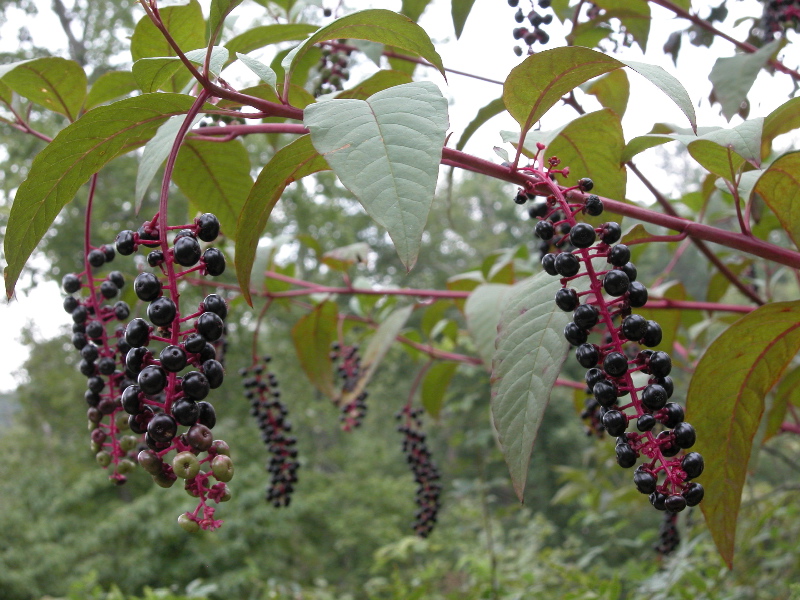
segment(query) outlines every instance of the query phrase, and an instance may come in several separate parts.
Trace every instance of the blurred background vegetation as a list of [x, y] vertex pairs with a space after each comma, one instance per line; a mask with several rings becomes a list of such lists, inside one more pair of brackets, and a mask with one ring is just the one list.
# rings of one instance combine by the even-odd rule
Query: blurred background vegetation
[[[723, 566], [695, 508], [680, 517], [681, 546], [667, 558], [655, 552], [662, 517], [630, 484], [631, 473], [616, 467], [611, 440], [587, 436], [579, 418], [583, 397], [567, 389], [557, 389], [537, 441], [524, 506], [517, 502], [490, 427], [488, 375], [480, 367], [459, 366], [439, 419], [426, 418], [429, 443], [444, 479], [443, 508], [432, 536], [423, 540], [412, 535], [415, 484], [404, 460], [393, 415], [407, 400], [411, 372], [423, 365], [423, 357], [395, 346], [369, 387], [369, 412], [363, 427], [351, 433], [340, 432], [337, 410], [315, 392], [299, 368], [288, 332], [305, 310], [279, 301], [269, 311], [258, 340], [258, 353], [270, 353], [298, 440], [301, 464], [296, 492], [289, 508], [274, 509], [264, 501], [267, 453], [235, 372], [249, 363], [256, 312], [232, 295], [225, 384], [213, 396], [220, 418], [214, 434], [230, 443], [237, 471], [231, 486], [235, 497], [217, 511], [226, 524], [218, 532], [189, 535], [176, 526], [176, 517], [192, 503], [178, 487], [163, 491], [139, 470], [124, 487], [113, 486], [90, 453], [83, 398], [84, 381], [68, 336], [31, 343], [24, 384], [0, 397], [0, 599], [68, 598], [78, 600], [209, 598], [223, 600], [311, 599], [618, 599], [775, 599], [800, 597], [800, 524], [798, 440], [779, 435], [762, 448], [758, 469], [746, 488], [739, 529], [739, 549], [733, 572]], [[376, 259], [352, 272], [375, 283], [442, 288], [450, 276], [492, 265], [484, 259], [511, 248], [519, 276], [539, 261], [524, 210], [510, 202], [514, 189], [487, 179], [463, 175], [435, 202], [419, 263], [409, 277], [397, 271], [393, 248], [330, 174], [321, 174], [312, 185], [290, 187], [266, 233], [279, 246], [273, 254], [266, 247], [261, 260], [323, 283], [341, 284], [337, 274], [317, 272], [319, 248], [298, 233], [313, 237], [323, 252], [361, 240], [371, 245]], [[128, 1], [87, 0], [71, 16], [84, 34], [67, 53], [86, 66], [92, 80], [99, 76], [123, 49], [119, 42], [133, 25]], [[136, 159], [117, 159], [100, 177], [94, 243], [110, 242], [118, 230], [136, 225], [131, 209], [120, 209], [136, 178]], [[32, 279], [58, 278], [80, 265], [84, 195], [69, 205], [39, 251], [41, 269]], [[41, 142], [1, 125], [3, 199], [0, 223]], [[674, 272], [701, 299], [708, 275], [691, 249]], [[636, 257], [641, 280], [653, 281], [670, 256], [661, 246]], [[286, 140], [262, 137], [245, 142], [258, 165]], [[2, 57], [2, 62], [48, 54], [20, 33], [20, 53]], [[435, 340], [465, 352], [475, 351], [463, 335], [448, 343], [441, 332]], [[191, 209], [175, 190], [175, 220], [186, 219]], [[36, 117], [41, 131], [56, 131], [62, 124], [44, 115]], [[341, 310], [369, 312], [369, 306], [339, 297]], [[3, 1], [1, 9], [20, 8], [35, 13], [33, 2]], [[119, 256], [112, 267], [135, 273], [135, 264]], [[354, 328], [346, 333], [349, 341], [365, 339], [370, 331]], [[581, 372], [568, 361], [564, 376], [580, 381]], [[464, 326], [456, 305], [444, 313]], [[141, 214], [153, 213], [156, 199], [149, 197]], [[689, 381], [683, 372], [675, 380], [683, 391]], [[380, 301], [375, 311], [392, 304]]]

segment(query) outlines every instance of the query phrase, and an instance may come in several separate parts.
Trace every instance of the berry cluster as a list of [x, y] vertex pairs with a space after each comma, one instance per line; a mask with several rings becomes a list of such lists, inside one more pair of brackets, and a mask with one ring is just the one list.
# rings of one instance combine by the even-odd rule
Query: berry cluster
[[252, 414], [256, 419], [262, 434], [262, 439], [267, 446], [271, 455], [267, 468], [272, 477], [266, 493], [266, 500], [276, 507], [289, 506], [294, 488], [298, 480], [297, 475], [299, 464], [297, 459], [296, 438], [291, 435], [292, 425], [287, 418], [288, 410], [280, 399], [279, 385], [276, 376], [266, 369], [271, 357], [267, 355], [262, 358], [263, 364], [255, 364], [249, 368], [240, 369], [240, 375], [244, 378], [242, 382], [245, 391], [245, 397], [250, 401]]
[[[231, 496], [226, 484], [233, 477], [233, 466], [226, 444], [220, 440], [215, 441], [211, 430], [216, 424], [215, 408], [205, 398], [223, 383], [225, 369], [218, 360], [214, 344], [222, 338], [228, 310], [225, 300], [217, 294], [208, 294], [192, 314], [182, 316], [179, 305], [178, 280], [193, 272], [217, 277], [225, 271], [225, 257], [216, 247], [201, 248], [201, 242], [213, 242], [219, 234], [220, 226], [217, 216], [207, 213], [197, 217], [192, 224], [166, 228], [177, 231], [170, 245], [156, 218], [143, 224], [137, 232], [126, 230], [117, 235], [115, 244], [118, 254], [131, 255], [141, 247], [154, 248], [147, 256], [147, 264], [158, 272], [142, 272], [136, 278], [133, 285], [136, 296], [148, 305], [146, 312], [148, 320], [134, 317], [124, 329], [124, 340], [130, 349], [125, 356], [125, 374], [136, 382], [121, 393], [121, 406], [129, 414], [128, 425], [134, 433], [143, 434], [147, 449], [139, 453], [138, 461], [159, 486], [171, 487], [178, 477], [185, 479], [186, 492], [199, 499], [197, 508], [180, 516], [179, 524], [188, 531], [217, 528], [222, 522], [213, 520], [214, 510], [207, 502], [226, 500]], [[178, 453], [170, 464], [164, 461], [164, 456], [174, 450]], [[211, 466], [209, 471], [201, 470], [203, 463]], [[212, 476], [219, 482], [213, 485], [208, 481]], [[151, 346], [152, 341], [159, 344], [159, 350]], [[179, 435], [180, 426], [189, 428]], [[176, 273], [176, 265], [185, 268]]]
[[770, 41], [774, 39], [777, 34], [781, 34], [788, 29], [792, 29], [798, 31], [800, 24], [800, 0], [762, 0], [763, 6], [763, 12], [759, 27], [765, 40]]
[[[340, 363], [337, 367], [337, 374], [342, 380], [342, 397], [348, 397], [355, 391], [362, 376], [361, 361], [358, 346], [343, 346], [335, 341], [331, 347], [331, 360]], [[343, 403], [340, 408], [341, 412], [340, 419], [343, 431], [351, 431], [361, 425], [365, 416], [367, 409], [366, 399], [369, 394], [363, 390], [348, 401]]]
[[343, 89], [343, 83], [349, 79], [349, 66], [351, 50], [334, 50], [330, 48], [323, 48], [321, 58], [317, 67], [318, 73], [318, 82], [313, 93], [315, 97], [327, 94], [334, 93]]
[[[634, 483], [640, 492], [648, 494], [655, 509], [677, 512], [701, 502], [704, 492], [700, 484], [690, 481], [702, 474], [704, 463], [701, 455], [693, 451], [679, 458], [681, 451], [695, 445], [695, 429], [684, 421], [684, 412], [680, 405], [669, 400], [673, 393], [672, 362], [668, 353], [649, 349], [662, 343], [662, 332], [658, 323], [632, 313], [632, 309], [644, 306], [648, 298], [647, 288], [637, 281], [637, 268], [630, 262], [631, 254], [627, 246], [620, 244], [621, 228], [616, 222], [606, 222], [597, 227], [575, 220], [580, 213], [597, 216], [603, 213], [603, 202], [598, 196], [587, 194], [594, 185], [590, 179], [580, 179], [574, 187], [564, 188], [553, 182], [552, 174], [564, 174], [564, 170], [556, 170], [557, 160], [549, 159], [547, 168], [527, 167], [522, 169], [532, 174], [540, 189], [546, 186], [549, 191], [546, 213], [540, 216], [535, 228], [537, 238], [557, 245], [567, 239], [576, 250], [545, 254], [541, 262], [546, 272], [561, 278], [562, 286], [554, 298], [560, 310], [572, 313], [572, 320], [564, 329], [565, 339], [576, 348], [575, 355], [579, 364], [587, 370], [585, 381], [600, 409], [597, 413], [608, 434], [616, 438], [616, 460], [623, 469], [633, 467], [642, 455], [648, 459], [635, 470]], [[581, 277], [589, 277], [590, 285], [587, 291], [578, 293], [569, 283]], [[566, 217], [554, 222], [549, 218], [559, 210]], [[627, 431], [632, 420], [637, 431]], [[597, 344], [589, 339], [598, 333]], [[537, 162], [543, 149], [540, 144]]]
[[95, 248], [88, 246], [84, 258], [85, 270], [81, 273], [66, 274], [62, 280], [62, 288], [68, 294], [63, 301], [63, 308], [72, 318], [72, 344], [80, 354], [79, 370], [87, 379], [87, 388], [84, 397], [88, 405], [87, 416], [91, 430], [91, 447], [99, 464], [104, 468], [112, 467], [111, 479], [122, 485], [127, 479], [126, 474], [135, 467], [135, 450], [141, 442], [141, 436], [131, 435], [119, 401], [120, 393], [133, 383], [123, 371], [125, 355], [131, 348], [122, 337], [121, 326], [110, 336], [106, 326], [115, 321], [124, 321], [130, 316], [129, 305], [121, 300], [112, 303], [126, 283], [121, 271], [110, 271], [101, 282], [96, 276], [96, 271], [114, 260], [116, 253], [113, 246], [105, 245]]
[[[530, 24], [531, 29], [525, 26], [520, 26], [513, 29], [513, 36], [515, 40], [521, 40], [528, 46], [527, 53], [529, 55], [534, 53], [532, 46], [538, 42], [544, 45], [548, 43], [550, 39], [549, 34], [541, 26], [548, 25], [553, 21], [553, 14], [542, 15], [535, 10], [532, 0], [530, 1], [531, 7], [529, 12], [525, 13], [520, 5], [520, 0], [508, 0], [508, 4], [513, 8], [518, 8], [514, 16], [516, 23], [521, 24], [527, 19]], [[551, 5], [551, 0], [538, 0], [538, 7], [541, 9], [548, 9]], [[522, 56], [523, 50], [521, 46], [515, 46], [514, 51], [517, 56]]]
[[659, 539], [658, 543], [654, 545], [653, 549], [661, 556], [667, 556], [671, 554], [676, 550], [680, 543], [680, 534], [677, 525], [678, 514], [665, 510], [659, 532]]
[[436, 523], [440, 504], [441, 487], [440, 481], [440, 474], [427, 447], [425, 434], [422, 430], [422, 409], [412, 409], [409, 405], [405, 405], [395, 416], [401, 423], [396, 429], [405, 436], [402, 443], [402, 449], [412, 470], [417, 487], [416, 500], [418, 507], [415, 516], [414, 529], [417, 535], [424, 538], [430, 534]]

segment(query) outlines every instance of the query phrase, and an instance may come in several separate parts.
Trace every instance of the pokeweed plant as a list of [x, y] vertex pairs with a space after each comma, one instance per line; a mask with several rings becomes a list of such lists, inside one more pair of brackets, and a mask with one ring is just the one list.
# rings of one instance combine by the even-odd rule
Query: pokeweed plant
[[[772, 140], [800, 126], [800, 99], [790, 99], [772, 112], [729, 128], [698, 128], [692, 100], [678, 81], [661, 67], [616, 58], [588, 47], [646, 46], [654, 3], [691, 22], [688, 33], [695, 44], [720, 36], [742, 51], [712, 69], [713, 96], [729, 119], [741, 110], [759, 69], [769, 68], [797, 83], [800, 73], [777, 58], [785, 30], [798, 27], [791, 3], [769, 3], [745, 43], [717, 31], [718, 12], [705, 19], [668, 0], [630, 1], [621, 12], [593, 4], [538, 2], [538, 9], [510, 0], [517, 24], [512, 37], [527, 44], [527, 54], [502, 82], [502, 96], [480, 110], [453, 147], [449, 145], [447, 101], [436, 83], [416, 80], [399, 65], [432, 67], [445, 76], [471, 76], [445, 67], [429, 35], [416, 22], [427, 3], [404, 3], [405, 15], [380, 8], [342, 15], [297, 3], [274, 3], [278, 22], [231, 36], [226, 19], [242, 2], [213, 0], [206, 16], [196, 1], [164, 8], [155, 0], [139, 0], [144, 13], [131, 36], [131, 77], [97, 78], [87, 91], [87, 77], [78, 63], [51, 56], [0, 66], [0, 99], [5, 124], [46, 142], [14, 198], [5, 234], [5, 287], [9, 298], [32, 252], [82, 185], [91, 179], [83, 264], [61, 282], [74, 323], [73, 345], [81, 354], [93, 450], [118, 484], [133, 470], [132, 456], [164, 488], [180, 477], [199, 505], [178, 518], [187, 531], [220, 526], [210, 503], [230, 499], [231, 449], [210, 433], [217, 415], [205, 397], [225, 380], [221, 354], [230, 297], [264, 303], [262, 313], [287, 301], [307, 310], [292, 330], [299, 363], [313, 385], [340, 408], [344, 430], [357, 429], [366, 411], [367, 385], [393, 344], [400, 343], [429, 358], [413, 377], [400, 416], [404, 450], [419, 487], [415, 532], [430, 535], [439, 510], [442, 485], [421, 431], [421, 408], [437, 418], [458, 364], [485, 365], [491, 372], [493, 421], [516, 491], [522, 500], [533, 443], [554, 385], [589, 391], [591, 424], [617, 438], [616, 462], [636, 469], [632, 480], [674, 528], [674, 513], [700, 503], [715, 542], [729, 565], [733, 557], [736, 520], [754, 437], [763, 423], [766, 437], [800, 430], [791, 395], [770, 389], [798, 373], [792, 366], [800, 343], [797, 290], [775, 302], [775, 269], [800, 269], [798, 200], [800, 153], [772, 156]], [[259, 242], [287, 185], [330, 169], [392, 241], [404, 269], [411, 270], [419, 256], [441, 164], [517, 185], [513, 201], [528, 208], [543, 271], [535, 274], [525, 251], [494, 255], [480, 271], [453, 277], [446, 289], [387, 288], [349, 278], [354, 265], [369, 262], [370, 249], [361, 244], [318, 253], [318, 265], [341, 276], [341, 286], [322, 285], [269, 262], [261, 289], [252, 280]], [[278, 507], [289, 504], [299, 465], [286, 402], [263, 361], [256, 327], [252, 365], [242, 366], [246, 393], [272, 457], [267, 499]], [[156, 172], [165, 163], [157, 213], [147, 220], [136, 219], [110, 244], [94, 247], [90, 235], [97, 180], [111, 160], [142, 147], [136, 188], [126, 201], [137, 211]], [[640, 283], [632, 256], [640, 245], [668, 244], [674, 254], [665, 275], [692, 243], [716, 270], [703, 300]], [[631, 160], [651, 147], [677, 140], [708, 174], [692, 201], [670, 202]], [[656, 123], [651, 133], [625, 141], [620, 120], [627, 106], [630, 70], [642, 75], [671, 99], [688, 119], [690, 129]], [[504, 111], [516, 120], [520, 131], [503, 134], [512, 149], [496, 148], [501, 161], [464, 153], [467, 139], [490, 118]], [[675, 336], [682, 313], [743, 315], [712, 341], [691, 333], [684, 344]], [[131, 255], [141, 248], [152, 249], [133, 272], [136, 304], [108, 304], [126, 283], [122, 272], [112, 271], [100, 282], [95, 272], [117, 254]], [[283, 144], [251, 178], [251, 162], [241, 138], [271, 135]], [[533, 129], [544, 114], [560, 101], [575, 108], [581, 115], [552, 133]], [[395, 66], [354, 83], [350, 68], [364, 51], [375, 59], [379, 51]], [[628, 172], [640, 178], [655, 196], [656, 206], [624, 201]], [[66, 124], [53, 139], [36, 129], [36, 115], [43, 108], [63, 116]], [[222, 75], [237, 60], [261, 82], [239, 90]], [[172, 225], [171, 184], [180, 188], [196, 212]], [[712, 197], [726, 200], [734, 221], [708, 224], [703, 216]], [[587, 376], [582, 382], [558, 376], [571, 345]], [[567, 46], [548, 49], [553, 15], [572, 26]], [[188, 287], [215, 287], [198, 308], [181, 305], [180, 296]], [[270, 44], [294, 44], [268, 65], [247, 54]], [[692, 374], [683, 410], [670, 372], [676, 368]], [[453, 24], [459, 37], [474, 3], [452, 1]], [[234, 256], [235, 279], [201, 280], [196, 275], [222, 276], [227, 269], [222, 249], [204, 245], [213, 241]], [[603, 108], [585, 115], [580, 95], [595, 95]], [[363, 351], [356, 351], [356, 325], [372, 332]], [[354, 296], [367, 310], [346, 309], [334, 300]], [[463, 320], [445, 318], [443, 307], [459, 306]], [[677, 57], [682, 31], [664, 49]], [[729, 261], [745, 256], [751, 277]], [[626, 229], [601, 214], [633, 220]], [[652, 317], [660, 311], [669, 318], [669, 329]], [[113, 320], [128, 321], [124, 329], [109, 330]], [[687, 219], [675, 205], [696, 208]], [[321, 251], [322, 241], [297, 238]], [[736, 302], [720, 302], [729, 287]]]

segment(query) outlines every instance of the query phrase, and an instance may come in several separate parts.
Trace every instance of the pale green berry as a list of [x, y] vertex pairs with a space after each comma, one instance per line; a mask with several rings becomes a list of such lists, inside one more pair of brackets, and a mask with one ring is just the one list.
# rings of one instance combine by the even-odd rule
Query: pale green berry
[[132, 460], [128, 459], [122, 459], [117, 465], [117, 469], [116, 469], [119, 474], [125, 474], [130, 472], [134, 470], [136, 465]]
[[193, 533], [198, 532], [200, 528], [198, 523], [194, 520], [191, 517], [188, 513], [182, 513], [178, 518], [178, 522], [179, 526], [189, 533]]
[[129, 435], [127, 436], [123, 436], [120, 440], [120, 445], [121, 449], [127, 452], [134, 450], [137, 446], [139, 442], [138, 437]]
[[212, 460], [211, 467], [213, 475], [218, 481], [227, 482], [232, 479], [234, 472], [233, 462], [228, 456], [222, 455], [218, 455]]
[[101, 451], [96, 454], [96, 461], [101, 467], [105, 467], [109, 466], [112, 460], [111, 454], [105, 451]]
[[90, 448], [92, 453], [97, 454], [101, 449], [101, 445], [95, 441], [91, 441], [90, 444]]
[[118, 411], [115, 417], [115, 423], [117, 427], [120, 431], [124, 431], [129, 430], [128, 417], [127, 413], [124, 411]]
[[175, 456], [172, 462], [172, 466], [174, 471], [177, 476], [187, 480], [195, 477], [200, 472], [200, 464], [195, 455], [190, 452], [181, 452]]
[[209, 451], [210, 453], [220, 455], [230, 456], [230, 447], [224, 440], [218, 439], [213, 442]]
[[232, 493], [230, 489], [227, 485], [225, 485], [223, 494], [220, 498], [220, 502], [226, 502], [230, 500], [232, 496]]

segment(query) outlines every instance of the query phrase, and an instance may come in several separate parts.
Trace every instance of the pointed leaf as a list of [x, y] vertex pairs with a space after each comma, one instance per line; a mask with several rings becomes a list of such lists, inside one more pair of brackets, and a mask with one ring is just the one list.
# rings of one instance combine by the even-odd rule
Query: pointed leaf
[[590, 94], [595, 95], [602, 106], [610, 109], [622, 118], [627, 107], [629, 97], [630, 87], [629, 81], [626, 72], [622, 69], [613, 71], [604, 76], [597, 79], [586, 86], [585, 91]]
[[782, 40], [777, 40], [765, 45], [754, 53], [741, 53], [731, 57], [718, 58], [709, 75], [709, 79], [713, 85], [713, 93], [716, 99], [720, 104], [723, 115], [729, 120], [738, 113], [760, 71], [767, 63], [772, 56], [777, 53], [782, 44]]
[[84, 106], [84, 110], [88, 110], [134, 91], [137, 89], [137, 83], [131, 71], [110, 71], [100, 76], [92, 85], [88, 93]]
[[175, 81], [179, 81], [184, 82], [189, 80], [190, 74], [187, 72], [182, 73], [180, 78], [172, 81], [170, 85], [166, 85], [176, 73], [184, 67], [178, 58], [159, 57], [161, 58], [144, 58], [137, 61], [133, 64], [132, 73], [139, 88], [145, 93], [151, 93], [163, 88], [172, 89], [176, 87]]
[[498, 98], [480, 109], [472, 121], [467, 126], [464, 130], [456, 145], [456, 150], [463, 150], [467, 142], [478, 129], [489, 120], [495, 116], [505, 111], [505, 105], [502, 98]]
[[478, 286], [471, 293], [464, 306], [464, 310], [468, 330], [477, 348], [477, 353], [490, 371], [495, 350], [495, 341], [497, 337], [498, 320], [507, 295], [513, 286], [493, 283]]
[[451, 0], [451, 10], [453, 23], [457, 40], [461, 36], [464, 27], [475, 0]]
[[80, 186], [112, 159], [141, 145], [155, 134], [158, 127], [171, 116], [186, 113], [195, 99], [189, 96], [171, 94], [150, 94], [122, 100], [106, 106], [97, 107], [63, 130], [34, 159], [28, 177], [19, 188], [11, 208], [4, 243], [7, 264], [4, 274], [7, 295], [12, 295], [18, 277], [27, 259], [49, 228], [62, 208], [72, 200]]
[[779, 135], [800, 127], [800, 97], [790, 99], [769, 114], [764, 121], [762, 133], [762, 158], [766, 158], [770, 154], [772, 140]]
[[224, 25], [224, 22], [229, 13], [240, 4], [242, 0], [212, 0], [210, 10], [207, 27], [207, 40], [212, 41], [218, 40], [218, 35]]
[[71, 121], [76, 120], [87, 93], [87, 77], [78, 63], [58, 57], [44, 57], [0, 66], [0, 81], [20, 95], [48, 109], [64, 115]]
[[701, 507], [714, 541], [723, 559], [732, 566], [736, 525], [753, 439], [759, 427], [764, 409], [764, 397], [778, 380], [800, 347], [800, 301], [775, 303], [762, 306], [733, 324], [710, 345], [697, 366], [687, 394], [687, 419], [698, 431], [697, 443], [692, 449], [704, 457], [706, 466], [701, 482], [707, 492]]
[[[522, 501], [532, 449], [544, 412], [549, 402], [550, 394], [570, 346], [563, 337], [563, 329], [570, 320], [570, 315], [558, 309], [553, 300], [556, 291], [561, 288], [560, 280], [541, 273], [515, 284], [509, 292], [500, 316], [491, 380], [492, 390], [491, 406], [493, 418], [501, 446], [517, 496]], [[579, 277], [572, 284], [582, 284], [589, 277]]]
[[431, 0], [403, 0], [400, 12], [416, 22], [429, 4]]
[[337, 321], [338, 313], [335, 303], [328, 300], [316, 306], [314, 310], [301, 318], [292, 329], [291, 334], [300, 365], [311, 383], [321, 392], [331, 399], [336, 393], [334, 385], [333, 366], [330, 356], [330, 349], [337, 336]]
[[320, 29], [298, 46], [283, 59], [282, 65], [286, 73], [286, 81], [287, 85], [295, 66], [300, 59], [313, 45], [323, 41], [343, 38], [367, 40], [393, 46], [416, 54], [429, 61], [445, 76], [444, 68], [440, 57], [426, 32], [409, 18], [386, 9], [371, 9], [354, 13], [341, 18]]
[[430, 82], [415, 82], [381, 91], [364, 101], [353, 99], [341, 100], [335, 99], [310, 105], [304, 110], [304, 122], [310, 131], [314, 147], [322, 154], [342, 182], [358, 199], [369, 215], [389, 232], [402, 262], [409, 270], [416, 261], [423, 231], [433, 199], [447, 124], [447, 103], [436, 85]]
[[732, 173], [736, 174], [746, 160], [758, 168], [761, 161], [761, 134], [763, 123], [763, 118], [757, 118], [746, 121], [731, 129], [721, 129], [704, 135], [687, 145], [689, 152], [700, 164], [711, 172], [729, 180], [735, 179]]
[[[159, 10], [160, 17], [172, 37], [180, 48], [199, 48], [205, 45], [205, 30], [206, 26], [200, 5], [196, 0], [190, 0], [189, 4], [185, 5], [165, 7]], [[176, 56], [174, 51], [162, 34], [146, 14], [137, 24], [131, 39], [131, 54], [134, 62], [142, 58], [155, 57], [167, 57]]]
[[421, 402], [426, 411], [434, 418], [439, 418], [447, 389], [458, 367], [458, 363], [452, 362], [441, 362], [432, 366], [425, 375], [421, 388]]
[[277, 77], [274, 71], [267, 65], [259, 61], [241, 53], [237, 53], [236, 56], [244, 64], [264, 82], [272, 88], [276, 90], [277, 81]]
[[778, 218], [782, 226], [796, 246], [800, 247], [800, 152], [791, 152], [782, 156], [772, 163], [768, 169], [760, 176], [755, 186], [754, 190], [764, 201]]
[[238, 53], [246, 54], [263, 47], [285, 41], [303, 40], [318, 29], [313, 25], [302, 23], [284, 23], [256, 27], [252, 28], [228, 41], [225, 45], [233, 57]]
[[381, 70], [372, 76], [360, 82], [353, 87], [336, 94], [335, 98], [342, 99], [352, 98], [361, 99], [365, 99], [374, 94], [382, 90], [392, 87], [413, 82], [409, 74], [403, 72], [391, 70]]
[[199, 211], [213, 213], [219, 218], [222, 232], [231, 239], [236, 239], [238, 218], [253, 185], [250, 173], [250, 161], [247, 151], [239, 140], [220, 142], [202, 141], [189, 138], [183, 144], [177, 157], [173, 174], [173, 180]]
[[251, 272], [259, 239], [265, 227], [271, 212], [287, 185], [312, 173], [328, 169], [327, 164], [312, 146], [310, 136], [306, 135], [297, 139], [277, 152], [261, 171], [239, 215], [235, 251], [235, 263], [237, 276], [242, 293], [248, 303], [252, 305], [250, 290]]
[[[222, 46], [216, 46], [212, 48], [209, 63], [209, 71], [213, 74], [218, 76], [221, 72], [229, 58], [229, 53], [228, 49]], [[187, 59], [201, 66], [204, 65], [207, 53], [207, 48], [199, 48], [201, 49], [192, 50], [184, 53]]]
[[678, 107], [682, 111], [689, 121], [693, 131], [697, 131], [696, 117], [693, 103], [687, 92], [680, 82], [660, 66], [652, 65], [635, 61], [621, 60], [621, 62], [650, 81], [670, 98]]

